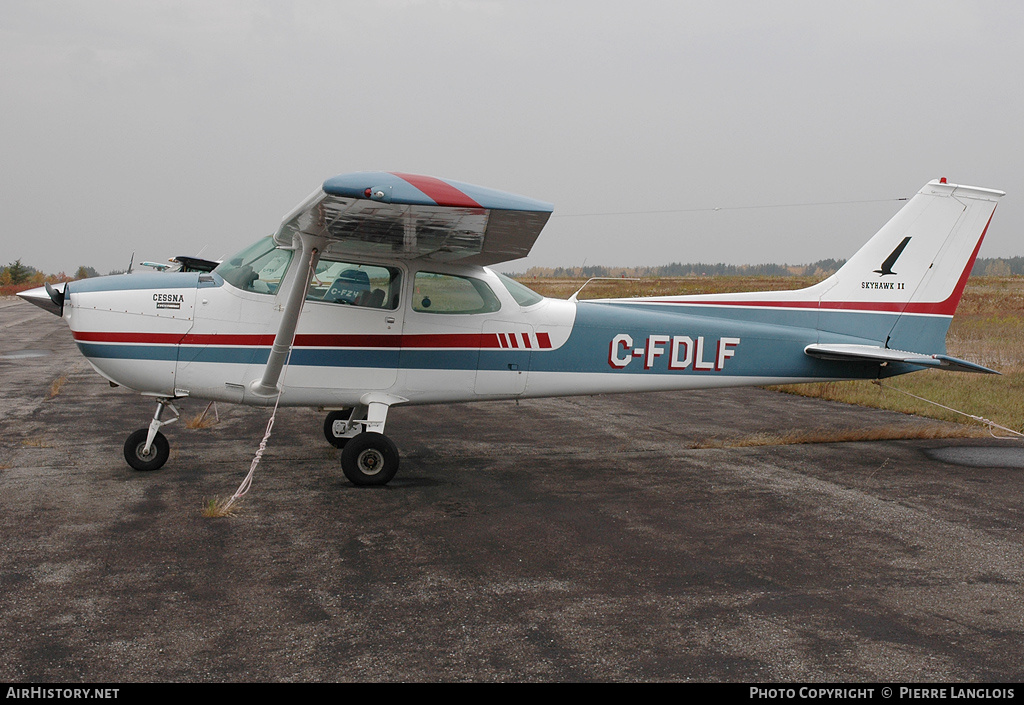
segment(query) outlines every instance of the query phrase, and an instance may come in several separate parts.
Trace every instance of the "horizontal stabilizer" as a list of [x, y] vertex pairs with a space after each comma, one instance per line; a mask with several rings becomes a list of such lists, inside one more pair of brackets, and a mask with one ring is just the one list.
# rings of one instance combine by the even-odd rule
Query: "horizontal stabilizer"
[[996, 371], [983, 366], [943, 354], [926, 354], [896, 350], [876, 346], [849, 344], [811, 344], [804, 349], [808, 356], [826, 360], [851, 361], [898, 362], [953, 371], [962, 371], [992, 374], [1001, 374]]

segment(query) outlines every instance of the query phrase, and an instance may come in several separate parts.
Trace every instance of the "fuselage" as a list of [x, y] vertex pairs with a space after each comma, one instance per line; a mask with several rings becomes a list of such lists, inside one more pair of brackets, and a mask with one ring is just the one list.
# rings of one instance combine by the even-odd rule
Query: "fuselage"
[[[877, 363], [821, 361], [803, 353], [807, 345], [820, 342], [865, 343], [873, 339], [856, 335], [858, 313], [793, 307], [736, 305], [710, 297], [584, 301], [550, 299], [522, 291], [488, 268], [468, 265], [370, 259], [337, 263], [323, 259], [304, 304], [282, 381], [281, 405], [339, 408], [355, 405], [367, 391], [385, 393], [410, 404], [754, 385], [895, 374], [915, 368], [895, 364], [883, 372]], [[209, 273], [136, 273], [69, 283], [63, 313], [83, 354], [101, 375], [117, 384], [157, 397], [185, 397], [261, 405], [276, 401], [252, 391], [267, 362], [282, 315], [282, 294], [300, 269], [285, 250], [267, 248], [260, 272], [228, 266]], [[823, 325], [823, 316], [842, 317], [842, 325]], [[830, 328], [851, 333], [822, 333]], [[877, 328], [877, 312], [869, 316]]]

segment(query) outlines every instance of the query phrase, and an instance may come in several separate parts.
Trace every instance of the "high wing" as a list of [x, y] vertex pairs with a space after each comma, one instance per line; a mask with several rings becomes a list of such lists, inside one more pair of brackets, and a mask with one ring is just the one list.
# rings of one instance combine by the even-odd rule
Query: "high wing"
[[390, 172], [358, 172], [330, 178], [285, 218], [274, 237], [278, 245], [289, 246], [299, 232], [326, 237], [332, 252], [414, 259], [419, 258], [487, 265], [526, 257], [554, 209], [551, 204], [499, 191], [432, 177]]

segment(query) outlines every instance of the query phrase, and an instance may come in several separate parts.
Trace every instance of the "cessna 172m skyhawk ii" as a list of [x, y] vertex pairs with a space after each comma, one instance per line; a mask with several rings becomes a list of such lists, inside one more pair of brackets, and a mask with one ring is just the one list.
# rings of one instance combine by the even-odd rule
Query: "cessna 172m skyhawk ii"
[[526, 256], [552, 212], [551, 204], [457, 182], [400, 173], [365, 172], [331, 177], [284, 219], [277, 231], [208, 271], [134, 273], [83, 280], [25, 292], [20, 296], [65, 318], [80, 350], [101, 376], [156, 400], [151, 425], [128, 436], [123, 452], [136, 470], [156, 470], [168, 459], [169, 445], [160, 428], [178, 418], [172, 401], [185, 397], [256, 405], [309, 406], [328, 411], [324, 434], [342, 450], [342, 471], [356, 485], [380, 485], [392, 480], [400, 462], [395, 444], [383, 434], [388, 411], [393, 405], [685, 389], [886, 377], [928, 368], [984, 372], [994, 371], [945, 354], [945, 336], [1001, 192], [935, 181], [928, 183], [834, 275], [807, 289], [769, 293], [678, 296], [586, 301], [547, 299], [486, 266]]

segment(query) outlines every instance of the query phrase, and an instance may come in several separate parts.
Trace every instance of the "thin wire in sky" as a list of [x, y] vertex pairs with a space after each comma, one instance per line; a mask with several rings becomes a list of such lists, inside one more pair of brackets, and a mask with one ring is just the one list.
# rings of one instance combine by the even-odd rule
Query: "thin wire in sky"
[[682, 209], [627, 211], [619, 211], [584, 213], [553, 214], [552, 218], [588, 217], [630, 215], [669, 214], [704, 212], [730, 211], [763, 209], [786, 208], [829, 206], [857, 204], [879, 203], [908, 201], [909, 197], [897, 198], [862, 200], [796, 203], [714, 207], [709, 207]]

